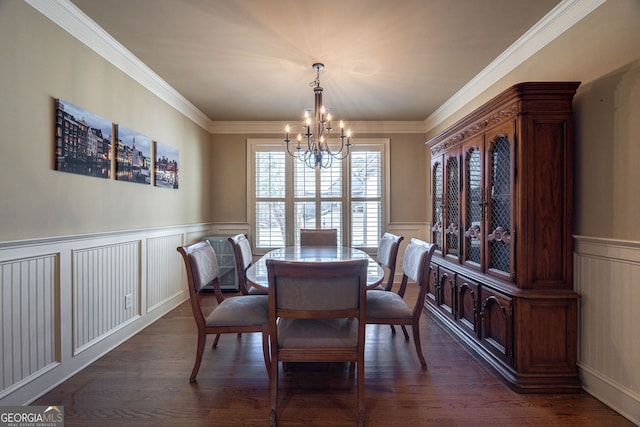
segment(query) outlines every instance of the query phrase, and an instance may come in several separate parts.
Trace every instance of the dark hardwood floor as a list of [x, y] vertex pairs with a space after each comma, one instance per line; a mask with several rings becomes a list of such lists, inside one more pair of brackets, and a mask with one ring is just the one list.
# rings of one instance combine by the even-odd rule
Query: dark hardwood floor
[[[211, 349], [212, 338], [208, 341], [197, 383], [191, 385], [188, 380], [193, 365], [196, 347], [196, 331], [189, 304], [185, 303], [84, 370], [35, 401], [33, 405], [64, 405], [66, 426], [266, 426], [269, 418], [269, 390], [259, 334], [223, 335], [216, 349]], [[512, 392], [493, 372], [455, 340], [425, 313], [422, 318], [422, 342], [428, 368], [422, 371], [412, 341], [406, 342], [400, 330], [392, 337], [389, 326], [368, 326], [365, 369], [367, 426], [633, 426], [630, 422], [585, 392], [574, 394], [525, 395]], [[350, 378], [348, 364], [296, 364], [281, 378], [279, 395], [279, 426], [356, 426], [357, 417], [354, 378]]]

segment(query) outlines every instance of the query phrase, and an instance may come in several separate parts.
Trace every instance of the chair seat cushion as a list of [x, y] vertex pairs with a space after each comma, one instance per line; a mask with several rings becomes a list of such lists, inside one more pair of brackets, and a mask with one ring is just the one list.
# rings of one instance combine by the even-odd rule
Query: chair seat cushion
[[250, 287], [248, 293], [251, 295], [267, 295], [268, 292], [266, 290], [255, 288], [257, 287], [251, 286]]
[[257, 295], [253, 296], [242, 296], [227, 298], [222, 301], [208, 316], [205, 323], [206, 326], [243, 326], [264, 325], [268, 324], [268, 299], [267, 295]]
[[383, 319], [392, 318], [396, 319], [401, 318], [412, 319], [413, 315], [413, 311], [398, 294], [388, 291], [372, 290], [368, 290], [366, 296], [366, 314], [367, 318], [381, 318]]
[[358, 343], [358, 319], [305, 319], [281, 318], [278, 324], [278, 343], [281, 348], [334, 347], [357, 347]]

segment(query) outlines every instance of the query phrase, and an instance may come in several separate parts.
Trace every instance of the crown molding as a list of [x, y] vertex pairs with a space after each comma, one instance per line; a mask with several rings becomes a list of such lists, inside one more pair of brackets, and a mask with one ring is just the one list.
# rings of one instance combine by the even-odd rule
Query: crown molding
[[68, 0], [23, 0], [95, 52], [147, 89], [198, 125], [205, 129], [211, 127], [211, 120], [176, 90], [133, 54], [129, 50], [93, 21], [76, 6]]
[[[287, 122], [269, 121], [214, 121], [208, 129], [211, 134], [284, 134], [284, 130]], [[425, 133], [425, 125], [423, 121], [380, 121], [376, 122], [362, 121], [349, 122], [353, 131], [354, 137], [366, 134], [390, 134], [413, 133]]]
[[427, 132], [443, 122], [466, 104], [487, 89], [574, 25], [606, 1], [607, 0], [564, 0], [553, 9], [484, 69], [444, 103], [425, 120], [425, 128]]
[[[229, 122], [213, 121], [86, 15], [69, 0], [23, 0], [130, 77], [198, 125], [211, 133], [232, 134], [282, 133], [285, 125], [279, 122]], [[564, 0], [470, 81], [423, 121], [415, 122], [392, 121], [384, 122], [358, 122], [353, 125], [358, 134], [371, 133], [425, 133], [444, 121], [465, 105], [545, 46], [607, 0]]]

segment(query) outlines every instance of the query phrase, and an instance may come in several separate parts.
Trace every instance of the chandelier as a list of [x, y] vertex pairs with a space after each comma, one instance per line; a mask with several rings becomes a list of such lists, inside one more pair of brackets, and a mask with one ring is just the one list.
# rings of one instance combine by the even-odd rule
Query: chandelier
[[[290, 127], [287, 123], [285, 130], [286, 135], [284, 140], [289, 155], [300, 160], [309, 168], [327, 168], [331, 166], [334, 159], [341, 160], [349, 156], [351, 145], [351, 129], [345, 132], [343, 120], [339, 121], [340, 134], [335, 141], [335, 148], [333, 152], [329, 146], [332, 129], [331, 124], [332, 118], [330, 110], [326, 109], [322, 101], [322, 95], [323, 89], [320, 85], [319, 71], [324, 69], [324, 63], [315, 63], [312, 67], [316, 72], [316, 79], [309, 84], [313, 88], [315, 96], [315, 110], [304, 109], [304, 121], [302, 126], [306, 143], [303, 143], [303, 134], [299, 133], [297, 137], [297, 144], [292, 144], [289, 137]], [[295, 147], [292, 152], [291, 144]]]

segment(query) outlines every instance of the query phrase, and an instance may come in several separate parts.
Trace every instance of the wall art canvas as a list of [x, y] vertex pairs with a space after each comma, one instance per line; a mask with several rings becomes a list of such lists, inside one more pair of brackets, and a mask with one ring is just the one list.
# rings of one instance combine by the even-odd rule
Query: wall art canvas
[[123, 126], [119, 125], [116, 128], [116, 179], [123, 181], [134, 182], [144, 184], [151, 184], [151, 179], [150, 173], [151, 167], [151, 139], [148, 137]]
[[112, 152], [112, 136], [113, 124], [108, 120], [61, 99], [55, 99], [55, 170], [102, 178], [110, 178], [111, 174]]
[[161, 143], [155, 142], [155, 186], [178, 189], [178, 172], [179, 150], [173, 147]]

